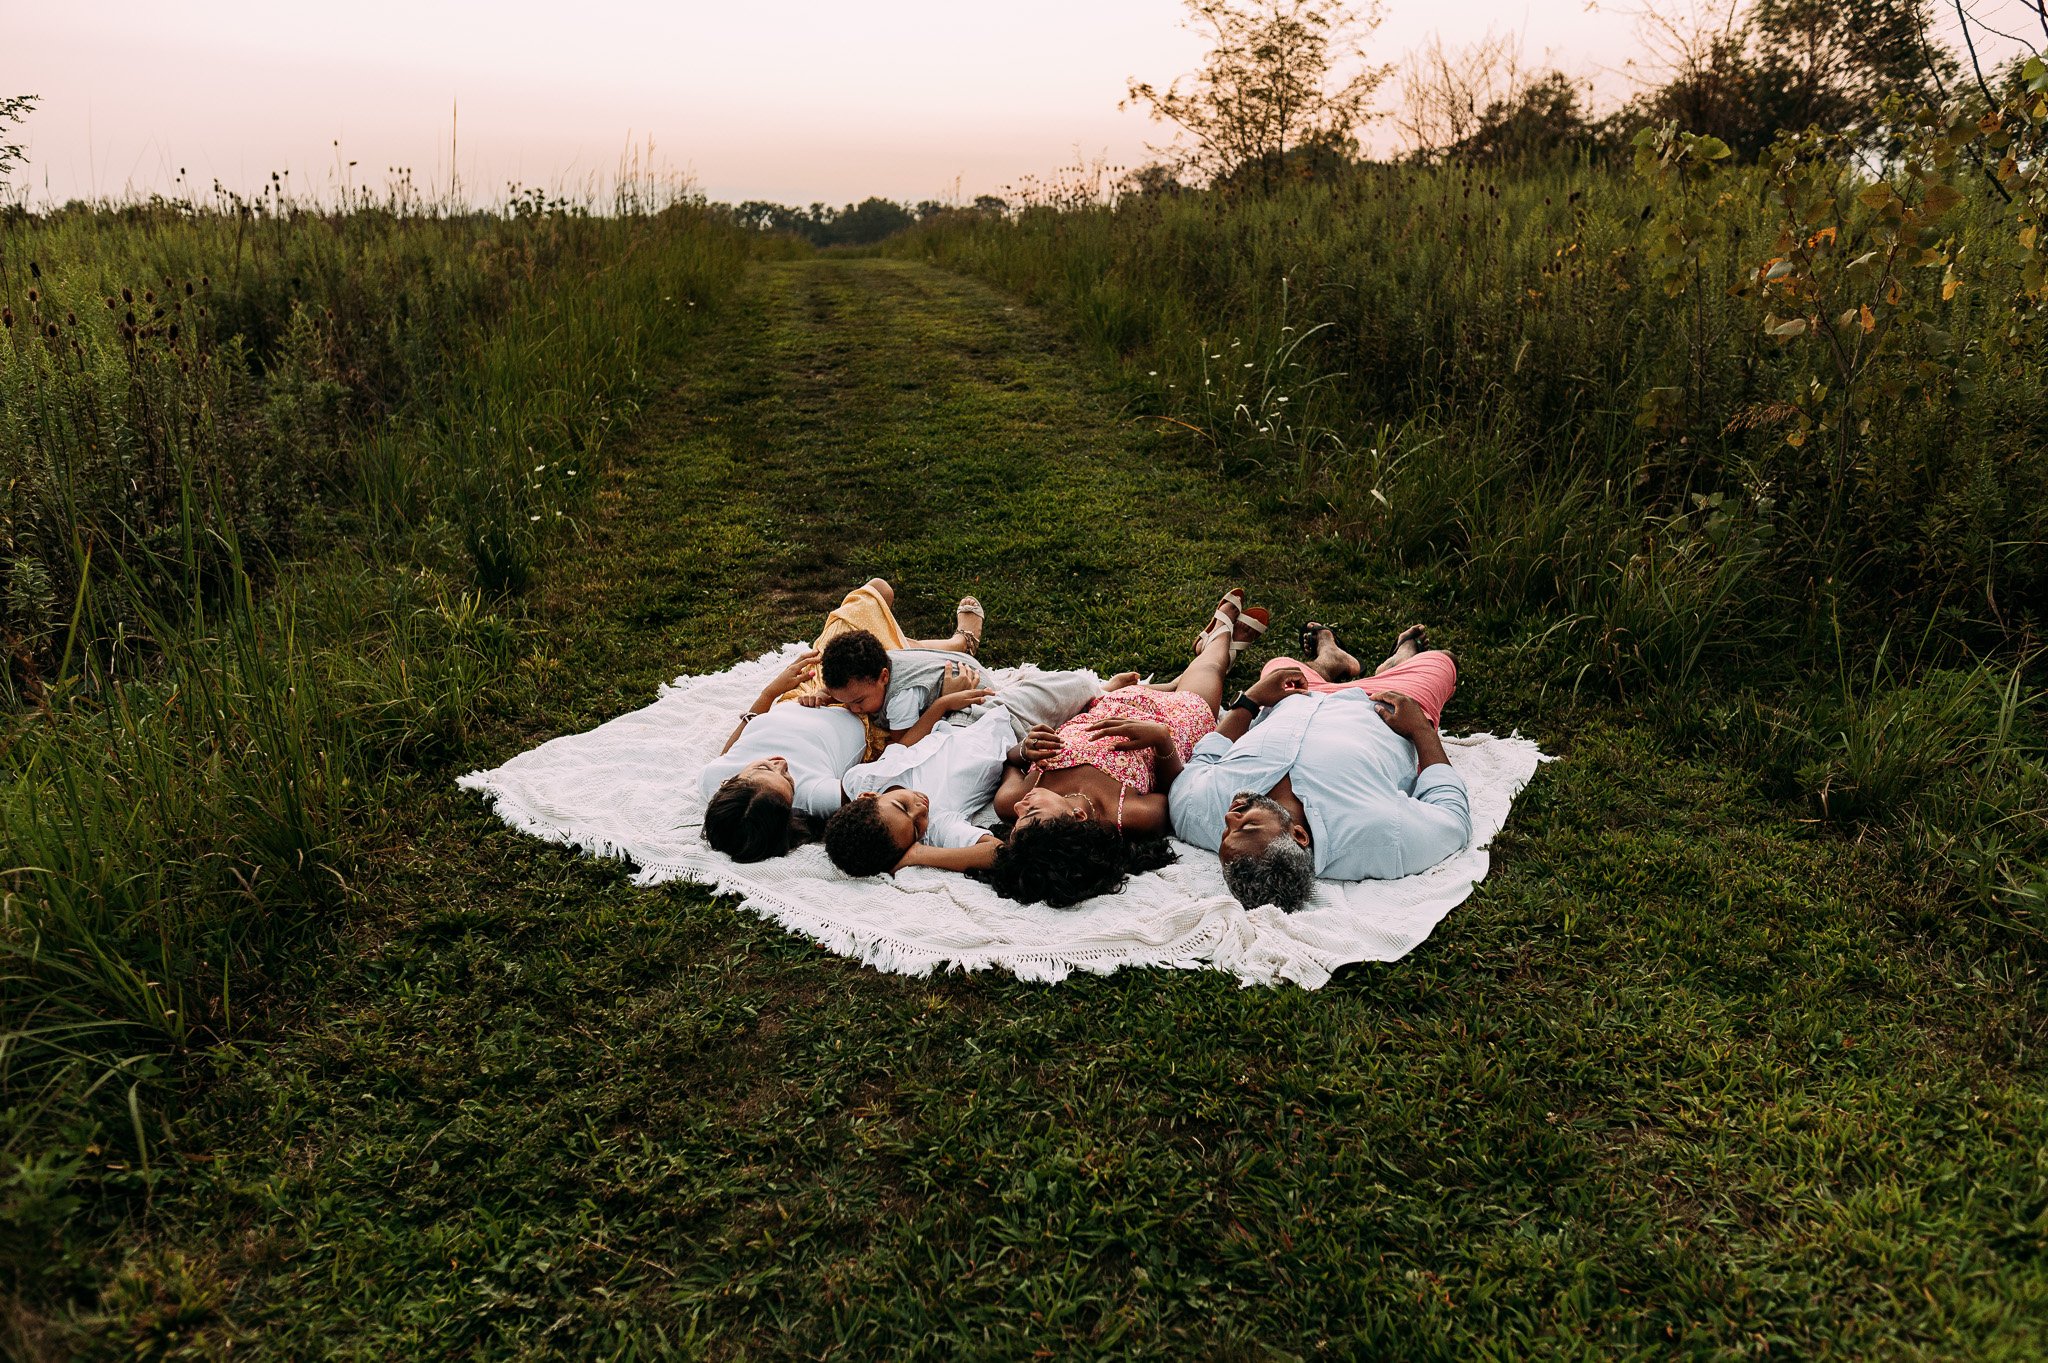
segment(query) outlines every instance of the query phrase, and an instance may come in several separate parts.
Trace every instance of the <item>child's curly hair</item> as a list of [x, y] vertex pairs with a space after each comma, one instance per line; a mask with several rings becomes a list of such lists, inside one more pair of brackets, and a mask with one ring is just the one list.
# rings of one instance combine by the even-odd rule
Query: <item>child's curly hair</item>
[[820, 676], [826, 689], [835, 689], [856, 681], [877, 680], [889, 666], [887, 651], [879, 639], [867, 630], [856, 629], [836, 636], [827, 642], [821, 651]]
[[828, 856], [836, 867], [849, 876], [862, 877], [878, 875], [893, 870], [908, 849], [899, 846], [881, 816], [877, 799], [857, 798], [846, 803], [826, 821], [824, 843]]

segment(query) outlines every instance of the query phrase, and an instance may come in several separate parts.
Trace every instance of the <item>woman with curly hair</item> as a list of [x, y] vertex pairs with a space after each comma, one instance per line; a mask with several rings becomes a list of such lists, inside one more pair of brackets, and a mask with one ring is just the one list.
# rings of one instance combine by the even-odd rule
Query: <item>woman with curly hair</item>
[[1011, 831], [987, 875], [993, 885], [1009, 898], [1064, 907], [1120, 889], [1128, 876], [1166, 864], [1173, 856], [1162, 840], [1171, 830], [1166, 793], [1202, 735], [1214, 730], [1228, 672], [1241, 649], [1265, 631], [1270, 617], [1263, 608], [1246, 606], [1241, 588], [1227, 592], [1195, 642], [1195, 658], [1173, 682], [1162, 686], [1132, 685], [1108, 692], [1056, 730], [1040, 725], [1028, 734], [994, 801], [997, 815], [1011, 821]]

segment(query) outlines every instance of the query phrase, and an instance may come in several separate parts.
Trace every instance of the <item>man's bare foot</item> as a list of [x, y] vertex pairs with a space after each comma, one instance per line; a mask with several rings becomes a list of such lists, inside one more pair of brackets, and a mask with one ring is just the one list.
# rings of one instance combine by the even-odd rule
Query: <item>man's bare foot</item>
[[1362, 675], [1362, 665], [1358, 659], [1341, 646], [1333, 628], [1312, 622], [1303, 629], [1305, 661], [1327, 681], [1334, 683], [1353, 680]]
[[881, 597], [884, 603], [893, 607], [894, 594], [893, 587], [884, 578], [876, 577], [869, 580], [865, 585]]
[[1412, 658], [1429, 647], [1427, 626], [1419, 624], [1408, 627], [1398, 636], [1394, 652], [1375, 669], [1376, 675]]
[[961, 598], [956, 608], [956, 636], [964, 640], [963, 651], [971, 655], [977, 654], [985, 627], [986, 611], [976, 597], [970, 595]]

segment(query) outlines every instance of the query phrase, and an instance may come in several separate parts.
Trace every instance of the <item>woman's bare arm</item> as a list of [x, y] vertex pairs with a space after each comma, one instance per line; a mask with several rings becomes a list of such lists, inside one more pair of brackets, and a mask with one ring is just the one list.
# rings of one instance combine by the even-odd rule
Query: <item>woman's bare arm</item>
[[821, 655], [819, 650], [811, 649], [800, 654], [770, 679], [738, 726], [732, 731], [721, 750], [721, 756], [735, 744], [752, 718], [767, 713], [777, 699], [812, 676]]
[[1006, 820], [1014, 818], [1016, 804], [1036, 783], [1028, 770], [1012, 766], [1006, 769], [992, 804], [999, 818]]
[[1171, 830], [1168, 798], [1163, 794], [1153, 793], [1143, 795], [1129, 794], [1124, 797], [1122, 831], [1128, 836], [1147, 837], [1168, 835]]

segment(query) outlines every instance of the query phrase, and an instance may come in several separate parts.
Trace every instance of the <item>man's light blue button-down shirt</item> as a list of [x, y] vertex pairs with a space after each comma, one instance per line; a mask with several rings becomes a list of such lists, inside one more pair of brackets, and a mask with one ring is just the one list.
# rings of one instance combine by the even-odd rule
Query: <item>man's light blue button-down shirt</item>
[[1169, 806], [1175, 833], [1182, 840], [1213, 851], [1220, 847], [1226, 813], [1237, 791], [1268, 792], [1286, 776], [1307, 814], [1318, 877], [1341, 880], [1392, 879], [1422, 871], [1465, 847], [1471, 832], [1468, 791], [1463, 781], [1448, 764], [1436, 764], [1418, 773], [1415, 745], [1389, 728], [1362, 687], [1292, 695], [1271, 706], [1236, 743], [1215, 732], [1203, 737], [1169, 791]]

